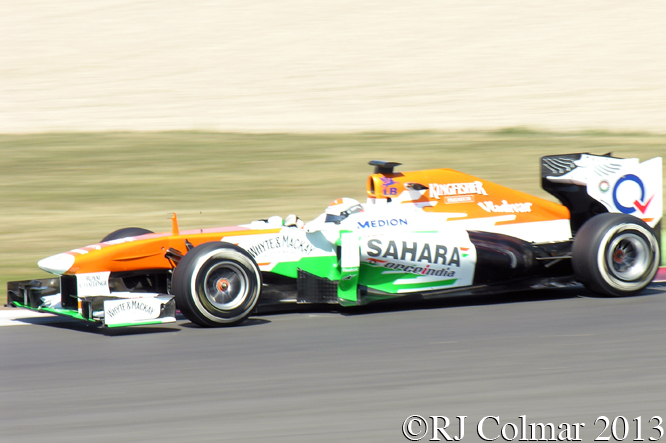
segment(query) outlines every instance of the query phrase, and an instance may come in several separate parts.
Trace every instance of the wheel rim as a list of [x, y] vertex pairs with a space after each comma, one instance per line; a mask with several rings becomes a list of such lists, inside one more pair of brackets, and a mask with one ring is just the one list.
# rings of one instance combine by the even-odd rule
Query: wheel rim
[[628, 282], [635, 281], [643, 276], [649, 271], [651, 264], [650, 246], [647, 240], [643, 237], [635, 233], [627, 232], [619, 235], [613, 239], [607, 250], [606, 257], [606, 263], [609, 270], [616, 278]]
[[207, 299], [212, 305], [221, 310], [231, 310], [236, 308], [242, 304], [247, 293], [248, 287], [248, 277], [244, 270], [234, 263], [225, 261], [217, 263], [210, 268], [207, 272], [204, 281], [204, 292]]

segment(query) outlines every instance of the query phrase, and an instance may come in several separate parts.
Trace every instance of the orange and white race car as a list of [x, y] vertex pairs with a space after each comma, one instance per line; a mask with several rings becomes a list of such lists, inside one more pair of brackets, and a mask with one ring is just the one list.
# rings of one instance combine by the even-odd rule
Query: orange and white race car
[[332, 202], [320, 216], [306, 223], [291, 214], [285, 219], [276, 216], [237, 226], [181, 232], [174, 214], [171, 232], [159, 233], [130, 227], [113, 232], [100, 242], [42, 259], [37, 265], [54, 277], [8, 283], [8, 303], [14, 306], [54, 313], [113, 327], [174, 321], [177, 308], [191, 321], [202, 326], [226, 326], [241, 323], [260, 305], [295, 303], [329, 303], [352, 306], [401, 297], [415, 299], [564, 285], [579, 282], [595, 293], [612, 296], [634, 295], [644, 289], [658, 273], [660, 258], [660, 232], [663, 208], [661, 157], [644, 161], [586, 154], [544, 156], [541, 160], [542, 187], [561, 201], [561, 205], [451, 169], [396, 172], [397, 162], [370, 161], [375, 170], [367, 180], [367, 202], [363, 204], [345, 197]]

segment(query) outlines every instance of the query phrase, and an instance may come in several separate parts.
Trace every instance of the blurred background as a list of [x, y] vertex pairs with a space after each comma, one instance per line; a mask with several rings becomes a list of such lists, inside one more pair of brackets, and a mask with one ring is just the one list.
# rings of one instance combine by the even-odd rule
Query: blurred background
[[549, 198], [539, 187], [539, 155], [569, 152], [613, 153], [645, 159], [666, 153], [666, 3], [660, 0], [629, 1], [411, 1], [215, 1], [93, 0], [88, 2], [28, 0], [19, 2], [0, 1], [0, 240], [9, 253], [0, 258], [0, 281], [34, 276], [38, 258], [97, 241], [116, 228], [136, 225], [157, 231], [169, 231], [168, 212], [177, 212], [183, 228], [235, 224], [275, 214], [297, 213], [306, 219], [316, 216], [332, 200], [344, 195], [363, 200], [368, 159], [402, 161], [405, 170], [429, 167], [451, 167]]
[[491, 129], [518, 126], [559, 130], [602, 129], [663, 132], [666, 109], [666, 4], [660, 0], [647, 0], [637, 3], [620, 0], [563, 1], [417, 0], [412, 1], [286, 0], [279, 1], [193, 0], [186, 2], [170, 0], [4, 1], [0, 5], [0, 133], [57, 131], [144, 130], [192, 130], [282, 132]]

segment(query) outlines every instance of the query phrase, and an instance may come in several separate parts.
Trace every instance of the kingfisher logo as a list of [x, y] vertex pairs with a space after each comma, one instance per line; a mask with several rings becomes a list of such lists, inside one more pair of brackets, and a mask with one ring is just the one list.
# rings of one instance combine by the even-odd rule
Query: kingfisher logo
[[[617, 209], [623, 213], [628, 214], [634, 214], [637, 210], [645, 214], [654, 197], [654, 193], [650, 198], [646, 200], [645, 186], [642, 180], [637, 176], [633, 174], [628, 174], [621, 177], [615, 184], [612, 195], [614, 204]], [[623, 204], [632, 201], [631, 206], [626, 206]], [[618, 193], [622, 198], [622, 203], [618, 197]], [[640, 194], [640, 198], [636, 198]]]
[[[451, 183], [447, 184], [429, 183], [429, 197], [431, 198], [440, 199], [440, 196], [461, 196], [465, 195], [472, 196], [473, 194], [482, 195], [488, 195], [483, 187], [483, 183], [479, 181], [467, 183]], [[470, 202], [470, 200], [468, 200], [464, 202]], [[471, 202], [474, 202], [473, 198]]]

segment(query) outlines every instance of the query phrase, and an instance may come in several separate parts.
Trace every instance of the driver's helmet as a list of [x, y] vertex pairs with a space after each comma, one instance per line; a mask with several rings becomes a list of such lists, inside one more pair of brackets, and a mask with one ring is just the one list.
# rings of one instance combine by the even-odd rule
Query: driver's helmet
[[324, 222], [332, 222], [338, 224], [352, 214], [362, 212], [363, 208], [359, 202], [350, 198], [340, 198], [329, 204], [325, 211], [326, 217]]

